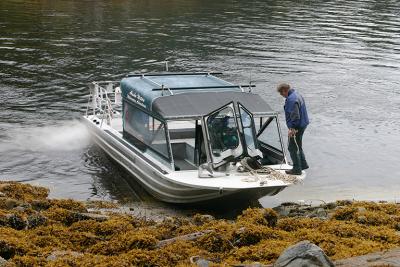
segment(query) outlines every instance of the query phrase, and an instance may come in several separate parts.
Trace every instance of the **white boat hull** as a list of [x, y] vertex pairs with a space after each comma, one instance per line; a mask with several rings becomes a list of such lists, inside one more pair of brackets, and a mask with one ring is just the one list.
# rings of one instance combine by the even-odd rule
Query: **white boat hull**
[[[122, 138], [121, 133], [109, 126], [104, 122], [103, 124], [93, 122], [94, 116], [85, 116], [82, 121], [88, 128], [92, 136], [95, 143], [100, 147], [114, 160], [130, 173], [144, 188], [147, 191], [156, 198], [162, 201], [172, 203], [192, 203], [221, 198], [235, 194], [245, 194], [249, 197], [257, 198], [268, 195], [275, 195], [290, 184], [278, 180], [271, 181], [265, 179], [263, 184], [258, 181], [250, 182], [243, 182], [244, 178], [249, 178], [249, 175], [239, 174], [218, 178], [198, 178], [197, 171], [169, 171], [147, 157], [139, 150]], [[282, 168], [291, 168], [287, 164]], [[304, 173], [301, 178], [304, 178]]]

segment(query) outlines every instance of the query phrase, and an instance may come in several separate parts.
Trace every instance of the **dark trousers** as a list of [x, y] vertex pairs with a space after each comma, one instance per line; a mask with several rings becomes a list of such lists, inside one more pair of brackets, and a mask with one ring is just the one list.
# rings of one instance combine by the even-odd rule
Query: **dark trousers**
[[304, 132], [306, 128], [301, 128], [297, 129], [296, 137], [289, 137], [288, 148], [293, 164], [293, 170], [297, 171], [301, 171], [303, 169], [308, 168], [308, 166], [302, 147], [302, 140]]

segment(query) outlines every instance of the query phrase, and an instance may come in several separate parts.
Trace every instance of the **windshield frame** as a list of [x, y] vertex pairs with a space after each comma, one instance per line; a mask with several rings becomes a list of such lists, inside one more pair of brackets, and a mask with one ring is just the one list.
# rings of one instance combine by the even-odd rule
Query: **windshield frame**
[[[229, 162], [230, 162], [229, 158], [234, 158], [234, 159], [239, 157], [243, 154], [244, 150], [242, 141], [240, 137], [241, 136], [239, 128], [239, 124], [234, 103], [234, 100], [228, 103], [213, 111], [206, 115], [202, 117], [202, 122], [204, 126], [205, 134], [205, 139], [207, 143], [206, 147], [207, 151], [208, 161], [212, 163], [215, 168], [219, 167]], [[208, 121], [212, 115], [217, 113], [223, 110], [228, 107], [232, 110], [232, 117], [235, 124], [235, 128], [238, 140], [238, 145], [234, 148], [229, 148], [221, 152], [220, 156], [215, 155], [212, 151], [213, 151], [212, 145], [209, 125]]]

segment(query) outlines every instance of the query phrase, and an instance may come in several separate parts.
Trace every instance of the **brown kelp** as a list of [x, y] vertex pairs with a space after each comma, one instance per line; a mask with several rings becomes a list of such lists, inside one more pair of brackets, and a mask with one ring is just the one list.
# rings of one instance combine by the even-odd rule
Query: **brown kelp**
[[392, 248], [400, 245], [400, 205], [393, 203], [339, 201], [316, 207], [293, 206], [290, 211], [281, 212], [270, 209], [250, 208], [244, 211], [234, 220], [216, 219], [210, 215], [196, 214], [192, 217], [167, 217], [162, 221], [153, 221], [148, 218], [138, 218], [126, 213], [114, 203], [97, 201], [93, 202], [81, 202], [73, 200], [48, 199], [48, 190], [41, 187], [12, 182], [0, 182], [0, 256], [8, 261], [9, 266], [189, 266], [191, 258], [198, 257], [209, 260], [216, 265], [223, 265], [256, 262], [268, 264], [274, 262], [285, 248], [301, 240], [308, 240], [318, 245], [334, 260]]

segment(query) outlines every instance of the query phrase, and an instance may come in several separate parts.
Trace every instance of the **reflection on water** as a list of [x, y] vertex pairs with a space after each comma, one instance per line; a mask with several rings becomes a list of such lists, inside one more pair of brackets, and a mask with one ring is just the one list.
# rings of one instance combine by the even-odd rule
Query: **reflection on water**
[[181, 0], [120, 1], [2, 0], [0, 7], [0, 178], [28, 181], [49, 186], [57, 197], [121, 199], [130, 198], [141, 191], [125, 192], [124, 183], [113, 183], [114, 177], [126, 177], [109, 162], [100, 160], [102, 152], [87, 146], [87, 140], [74, 125], [69, 125], [78, 132], [69, 131], [64, 123], [78, 117], [85, 109], [87, 89], [86, 84], [93, 80], [117, 80], [130, 71], [158, 71], [164, 67], [157, 63], [168, 58], [173, 71], [223, 71], [226, 79], [239, 83], [248, 83], [250, 79], [259, 86], [255, 89], [276, 109], [281, 111], [283, 100], [273, 90], [278, 82], [287, 81], [300, 90], [306, 98], [312, 122], [305, 134], [305, 151], [311, 165], [305, 185], [285, 190], [276, 197], [261, 199], [264, 206], [273, 201], [308, 199], [362, 198], [393, 199], [398, 198], [400, 172], [397, 164], [400, 148], [397, 144], [400, 127], [400, 79], [398, 74], [400, 65], [400, 2], [363, 0], [351, 1], [264, 1], [258, 0], [247, 2], [236, 0], [209, 1]]

